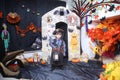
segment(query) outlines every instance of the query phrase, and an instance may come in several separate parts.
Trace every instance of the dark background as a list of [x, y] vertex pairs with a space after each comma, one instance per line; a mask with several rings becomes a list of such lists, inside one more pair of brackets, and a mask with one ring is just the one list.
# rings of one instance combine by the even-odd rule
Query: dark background
[[[17, 35], [16, 32], [15, 25], [11, 24], [6, 21], [6, 15], [10, 12], [14, 12], [18, 13], [21, 17], [21, 21], [16, 25], [19, 25], [21, 29], [25, 29], [30, 23], [31, 22], [33, 22], [37, 27], [41, 27], [41, 17], [47, 12], [59, 6], [66, 6], [66, 3], [62, 1], [54, 0], [0, 0], [0, 11], [4, 12], [3, 13], [3, 17], [4, 18], [0, 19], [0, 33], [3, 28], [2, 27], [2, 23], [6, 23], [8, 27], [8, 30], [10, 34], [10, 38], [9, 51], [12, 51], [21, 49], [28, 50], [33, 50], [30, 47], [34, 41], [37, 36], [41, 37], [41, 32], [34, 33], [31, 31], [27, 32], [25, 37], [21, 37], [18, 33]], [[30, 10], [30, 12], [27, 12], [27, 8], [31, 9]], [[22, 7], [23, 4], [26, 7]], [[40, 13], [40, 15], [37, 15], [37, 13]], [[34, 12], [36, 13], [33, 13]]]

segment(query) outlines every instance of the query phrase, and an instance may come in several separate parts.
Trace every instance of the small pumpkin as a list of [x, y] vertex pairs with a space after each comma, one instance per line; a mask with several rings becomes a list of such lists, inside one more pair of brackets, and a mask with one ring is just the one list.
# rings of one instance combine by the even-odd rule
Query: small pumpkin
[[80, 59], [78, 58], [73, 58], [72, 61], [74, 63], [76, 63], [80, 62]]
[[28, 58], [27, 61], [29, 62], [33, 62], [33, 58]]
[[106, 65], [104, 64], [103, 63], [102, 68], [106, 69]]
[[100, 76], [100, 80], [107, 80], [101, 72]]
[[21, 18], [20, 19], [20, 15], [19, 15], [15, 12], [12, 12], [8, 13], [7, 17], [6, 17], [8, 22], [12, 24], [16, 24], [16, 23], [20, 22]]
[[42, 65], [46, 64], [46, 61], [44, 60], [39, 61], [42, 63], [40, 64], [44, 64]]

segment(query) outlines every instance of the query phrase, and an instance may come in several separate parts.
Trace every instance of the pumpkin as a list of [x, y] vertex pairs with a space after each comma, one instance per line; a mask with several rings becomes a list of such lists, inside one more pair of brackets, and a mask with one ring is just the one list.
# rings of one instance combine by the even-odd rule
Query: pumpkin
[[100, 80], [107, 80], [101, 72], [100, 76]]
[[15, 11], [14, 13], [10, 12], [11, 13], [8, 13], [7, 17], [6, 17], [8, 22], [12, 24], [16, 24], [16, 23], [20, 22], [21, 18], [20, 19], [20, 15], [18, 15]]
[[106, 69], [106, 65], [104, 64], [103, 63], [102, 68]]
[[33, 62], [33, 58], [28, 58], [27, 61], [29, 62]]
[[80, 59], [76, 58], [73, 58], [72, 61], [73, 63], [77, 63], [80, 62]]
[[46, 61], [45, 60], [41, 60], [41, 64], [44, 64], [42, 65], [46, 64]]

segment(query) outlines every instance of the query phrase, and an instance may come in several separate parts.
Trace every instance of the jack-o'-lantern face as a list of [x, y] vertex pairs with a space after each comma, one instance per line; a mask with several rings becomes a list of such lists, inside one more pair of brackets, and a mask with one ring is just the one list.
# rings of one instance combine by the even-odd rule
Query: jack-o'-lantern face
[[77, 34], [75, 33], [73, 33], [72, 38], [77, 38]]
[[75, 33], [72, 34], [71, 43], [72, 45], [76, 45], [77, 46], [78, 45], [77, 34]]

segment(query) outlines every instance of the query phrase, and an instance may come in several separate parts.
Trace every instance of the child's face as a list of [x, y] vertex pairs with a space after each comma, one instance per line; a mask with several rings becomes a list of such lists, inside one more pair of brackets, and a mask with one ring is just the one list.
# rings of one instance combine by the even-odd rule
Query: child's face
[[57, 39], [60, 39], [62, 35], [63, 34], [59, 33], [55, 35]]

